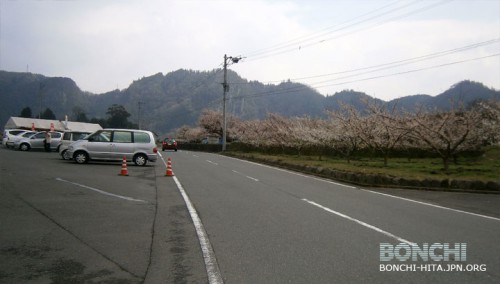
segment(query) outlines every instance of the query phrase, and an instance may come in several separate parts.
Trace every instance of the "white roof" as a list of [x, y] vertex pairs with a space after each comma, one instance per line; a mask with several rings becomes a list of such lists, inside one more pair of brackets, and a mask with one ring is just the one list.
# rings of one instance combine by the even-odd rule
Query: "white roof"
[[55, 131], [73, 131], [94, 132], [103, 128], [98, 124], [77, 122], [53, 120], [40, 119], [32, 118], [10, 117], [6, 124], [5, 123], [4, 129], [13, 129], [17, 128], [26, 129], [32, 129], [33, 126], [37, 131], [44, 130], [49, 130], [53, 127]]
[[[85, 123], [79, 122], [75, 122], [67, 121], [66, 131], [75, 131], [90, 132], [94, 132], [102, 129], [102, 128], [99, 124]], [[61, 123], [66, 124], [65, 120]]]

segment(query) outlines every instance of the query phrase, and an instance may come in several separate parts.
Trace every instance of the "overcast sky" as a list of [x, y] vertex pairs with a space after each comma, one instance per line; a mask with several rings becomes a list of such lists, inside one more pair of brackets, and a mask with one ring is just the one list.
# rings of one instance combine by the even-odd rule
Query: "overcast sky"
[[288, 79], [307, 84], [325, 95], [348, 89], [353, 89], [384, 100], [415, 94], [437, 95], [459, 81], [467, 79], [481, 82], [490, 87], [500, 90], [500, 0], [417, 1], [335, 0], [257, 0], [239, 1], [206, 0], [200, 1], [162, 0], [12, 1], [0, 0], [0, 70], [34, 73], [72, 78], [82, 90], [97, 93], [126, 88], [135, 80], [161, 72], [165, 74], [182, 68], [203, 71], [207, 71], [222, 67], [224, 55], [243, 58], [240, 62], [229, 67], [245, 79], [275, 84]]

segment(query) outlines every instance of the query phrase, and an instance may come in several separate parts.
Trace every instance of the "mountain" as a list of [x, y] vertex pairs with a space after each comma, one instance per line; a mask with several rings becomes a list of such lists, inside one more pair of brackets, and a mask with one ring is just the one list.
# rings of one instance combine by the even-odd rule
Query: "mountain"
[[500, 100], [500, 91], [489, 88], [483, 85], [482, 83], [465, 80], [454, 85], [440, 95], [434, 97], [427, 95], [419, 95], [409, 96], [393, 100], [387, 103], [391, 106], [395, 105], [401, 110], [413, 112], [421, 108], [432, 111], [433, 110], [447, 111], [453, 108], [458, 108], [462, 106], [466, 107], [479, 100]]
[[[58, 119], [64, 119], [65, 114], [73, 119], [77, 110], [86, 112], [87, 118], [105, 118], [107, 109], [114, 104], [123, 105], [131, 115], [130, 121], [141, 126], [159, 133], [165, 133], [184, 125], [195, 125], [201, 112], [205, 109], [222, 110], [222, 73], [220, 69], [209, 71], [197, 71], [182, 69], [166, 74], [159, 73], [133, 81], [127, 89], [115, 90], [101, 94], [94, 94], [82, 91], [71, 78], [47, 77], [37, 74], [0, 71], [0, 125], [4, 125], [10, 116], [18, 116], [23, 108], [30, 107], [34, 116], [48, 107], [54, 112]], [[262, 119], [269, 113], [276, 113], [286, 116], [298, 116], [325, 117], [325, 110], [339, 110], [341, 104], [350, 104], [362, 112], [365, 108], [365, 102], [395, 104], [398, 108], [413, 112], [417, 107], [434, 108], [445, 110], [450, 108], [450, 101], [462, 101], [466, 104], [482, 99], [500, 99], [500, 91], [489, 88], [480, 83], [468, 81], [459, 82], [439, 96], [420, 95], [410, 96], [386, 102], [352, 90], [345, 90], [326, 97], [306, 85], [287, 81], [276, 84], [264, 84], [242, 78], [235, 72], [228, 70], [228, 80], [230, 88], [228, 93], [227, 112], [242, 119]]]
[[367, 104], [372, 104], [381, 105], [387, 102], [376, 98], [371, 97], [364, 93], [351, 90], [343, 90], [325, 98], [325, 109], [329, 111], [339, 111], [342, 109], [342, 105], [350, 105], [362, 113], [365, 113], [367, 110]]
[[[0, 125], [3, 126], [9, 117], [19, 115], [21, 109], [25, 107], [30, 107], [34, 116], [38, 116], [40, 112], [45, 110], [49, 106], [52, 111], [61, 119], [67, 114], [76, 106], [86, 109], [91, 108], [89, 98], [89, 94], [80, 90], [74, 81], [68, 78], [54, 77], [46, 77], [41, 75], [29, 73], [20, 73], [0, 71]], [[42, 104], [42, 110], [39, 109]]]

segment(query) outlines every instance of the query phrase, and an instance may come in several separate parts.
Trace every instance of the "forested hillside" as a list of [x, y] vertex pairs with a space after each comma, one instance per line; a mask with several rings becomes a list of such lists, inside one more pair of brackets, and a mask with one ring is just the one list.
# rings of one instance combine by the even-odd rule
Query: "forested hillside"
[[[80, 90], [74, 81], [68, 78], [52, 77], [29, 73], [20, 73], [0, 71], [0, 125], [4, 125], [10, 116], [18, 116], [24, 108], [29, 107], [34, 117], [48, 108], [54, 113], [57, 119], [63, 119], [66, 114], [73, 120], [83, 117], [105, 119], [107, 109], [114, 104], [121, 105], [131, 114], [130, 121], [143, 127], [163, 134], [184, 125], [195, 125], [203, 109], [220, 110], [222, 105], [222, 70], [203, 71], [181, 70], [165, 74], [160, 73], [136, 80], [126, 89], [116, 90], [101, 94], [94, 94]], [[500, 91], [489, 88], [480, 83], [468, 81], [459, 82], [443, 93], [437, 96], [422, 95], [410, 96], [387, 102], [369, 96], [362, 92], [350, 90], [344, 90], [330, 96], [325, 97], [315, 90], [305, 85], [288, 81], [277, 84], [266, 84], [241, 78], [237, 73], [228, 70], [229, 87], [227, 108], [229, 113], [244, 120], [265, 118], [270, 112], [286, 116], [300, 116], [325, 117], [325, 110], [338, 110], [341, 104], [350, 104], [361, 110], [366, 106], [365, 102], [389, 103], [407, 111], [412, 111], [419, 107], [443, 109], [449, 109], [451, 101], [462, 102], [466, 105], [477, 100], [500, 99]]]

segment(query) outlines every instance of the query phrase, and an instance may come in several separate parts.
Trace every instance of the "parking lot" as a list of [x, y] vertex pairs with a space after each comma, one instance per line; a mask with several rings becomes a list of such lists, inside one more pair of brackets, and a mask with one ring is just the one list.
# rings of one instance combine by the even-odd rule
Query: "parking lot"
[[[128, 176], [121, 176], [122, 162], [80, 164], [64, 160], [55, 152], [30, 151], [26, 152], [0, 148], [0, 222], [2, 229], [0, 235], [0, 283], [206, 283], [211, 276], [221, 276], [225, 283], [308, 283], [353, 282], [462, 282], [487, 283], [498, 279], [498, 244], [490, 242], [499, 236], [499, 195], [446, 192], [409, 191], [392, 189], [369, 190], [267, 166], [209, 153], [182, 151], [159, 152], [164, 158], [171, 157], [175, 177], [166, 177], [166, 166], [161, 160], [140, 167], [128, 162]], [[482, 265], [486, 270], [473, 272], [453, 272], [385, 273], [380, 271], [380, 244], [402, 239], [419, 243], [462, 243], [467, 245], [467, 260], [462, 265]], [[198, 213], [200, 222], [194, 224], [178, 187], [179, 181]], [[203, 242], [196, 237], [201, 222], [206, 233]], [[207, 267], [201, 248], [212, 251]]]
[[144, 167], [128, 164], [128, 176], [120, 176], [121, 163], [92, 162], [86, 165], [80, 165], [70, 161], [65, 161], [55, 152], [49, 153], [38, 151], [23, 152], [0, 148], [0, 190], [2, 197], [0, 201], [0, 219], [2, 230], [0, 237], [0, 282], [9, 283], [32, 282], [41, 283], [110, 282], [129, 283], [166, 281], [171, 282], [180, 279], [197, 282], [205, 282], [204, 266], [195, 232], [184, 204], [172, 180], [164, 176], [165, 168], [161, 162], [151, 163]]

